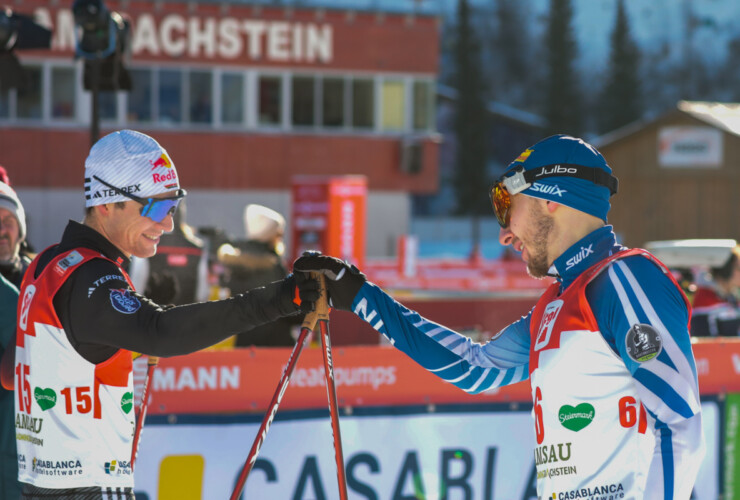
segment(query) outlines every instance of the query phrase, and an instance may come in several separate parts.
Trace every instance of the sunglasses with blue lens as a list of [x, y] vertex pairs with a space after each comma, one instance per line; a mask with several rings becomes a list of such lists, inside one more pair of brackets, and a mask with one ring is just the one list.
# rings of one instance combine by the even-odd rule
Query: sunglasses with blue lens
[[175, 196], [164, 198], [144, 198], [138, 197], [108, 183], [96, 176], [92, 177], [117, 193], [141, 204], [140, 214], [150, 219], [155, 222], [160, 223], [169, 215], [174, 215], [177, 209], [179, 203], [187, 194], [186, 190], [182, 189], [177, 190]]

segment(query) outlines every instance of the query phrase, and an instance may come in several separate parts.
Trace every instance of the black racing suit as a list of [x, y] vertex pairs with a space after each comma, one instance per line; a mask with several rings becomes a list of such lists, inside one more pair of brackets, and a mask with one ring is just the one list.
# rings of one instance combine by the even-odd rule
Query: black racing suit
[[[72, 273], [53, 299], [54, 308], [70, 342], [81, 356], [93, 363], [102, 363], [121, 349], [163, 357], [186, 354], [212, 345], [236, 333], [300, 311], [291, 299], [292, 282], [286, 281], [276, 282], [224, 300], [164, 308], [138, 294], [141, 307], [131, 314], [120, 313], [111, 303], [111, 290], [130, 288], [120, 270], [114, 263], [104, 259], [94, 259], [82, 265]], [[90, 227], [70, 221], [60, 243], [44, 251], [38, 258], [37, 276], [55, 255], [80, 247], [89, 248], [122, 265], [127, 262], [127, 257], [107, 239]], [[134, 499], [131, 491], [113, 492], [113, 497], [99, 488], [78, 488], [70, 490], [44, 489], [25, 484], [23, 499], [88, 500], [107, 498]]]
[[[226, 283], [233, 295], [284, 278], [288, 273], [279, 256], [267, 243], [255, 240], [239, 241], [233, 245], [244, 255], [250, 255], [264, 258], [269, 257], [273, 259], [273, 264], [250, 267], [240, 265], [227, 265], [228, 282]], [[302, 316], [282, 318], [270, 324], [266, 324], [248, 331], [244, 330], [238, 334], [235, 343], [236, 347], [257, 346], [293, 346], [296, 342], [291, 335], [292, 326], [301, 324]]]

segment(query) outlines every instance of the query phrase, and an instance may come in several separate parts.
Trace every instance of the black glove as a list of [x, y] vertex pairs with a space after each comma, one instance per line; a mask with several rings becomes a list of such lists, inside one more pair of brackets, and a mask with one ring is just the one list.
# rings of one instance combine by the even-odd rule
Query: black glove
[[326, 277], [326, 283], [330, 306], [342, 310], [350, 310], [355, 297], [366, 280], [365, 275], [359, 271], [356, 267], [336, 258], [324, 255], [317, 252], [306, 252], [293, 263], [294, 272], [322, 272]]
[[161, 273], [152, 273], [149, 278], [144, 295], [156, 304], [165, 305], [171, 303], [179, 291], [179, 287], [176, 276], [164, 269]]
[[[307, 273], [298, 272], [289, 275], [283, 280], [280, 293], [283, 306], [281, 310], [296, 311], [300, 310], [304, 314], [315, 310], [315, 303], [320, 296], [319, 285], [318, 281], [310, 277]], [[296, 297], [300, 299], [300, 305], [296, 302]]]

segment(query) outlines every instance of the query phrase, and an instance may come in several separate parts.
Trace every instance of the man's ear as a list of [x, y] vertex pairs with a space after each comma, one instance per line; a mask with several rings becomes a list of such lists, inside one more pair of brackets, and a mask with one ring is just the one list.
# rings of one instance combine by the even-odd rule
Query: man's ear
[[562, 205], [558, 203], [553, 201], [547, 200], [546, 205], [548, 212], [552, 214], [553, 213]]
[[98, 213], [95, 215], [102, 216], [106, 216], [110, 214], [112, 208], [112, 204], [100, 204], [102, 205], [97, 205], [93, 207], [93, 210]]

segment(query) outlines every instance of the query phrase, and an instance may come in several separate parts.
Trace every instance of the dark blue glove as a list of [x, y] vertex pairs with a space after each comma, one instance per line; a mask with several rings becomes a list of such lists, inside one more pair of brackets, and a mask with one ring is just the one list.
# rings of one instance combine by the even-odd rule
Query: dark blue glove
[[320, 297], [320, 288], [318, 280], [312, 279], [308, 273], [297, 272], [287, 276], [283, 281], [281, 296], [281, 302], [290, 303], [289, 309], [296, 310], [300, 310], [301, 313], [305, 314], [315, 309], [315, 303]]
[[326, 277], [326, 283], [330, 307], [343, 310], [351, 310], [354, 299], [362, 286], [366, 281], [366, 277], [356, 267], [336, 258], [320, 254], [319, 252], [306, 252], [293, 263], [293, 270], [297, 274], [312, 272], [322, 272]]

